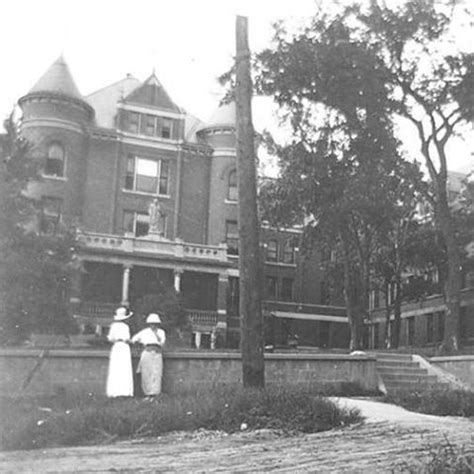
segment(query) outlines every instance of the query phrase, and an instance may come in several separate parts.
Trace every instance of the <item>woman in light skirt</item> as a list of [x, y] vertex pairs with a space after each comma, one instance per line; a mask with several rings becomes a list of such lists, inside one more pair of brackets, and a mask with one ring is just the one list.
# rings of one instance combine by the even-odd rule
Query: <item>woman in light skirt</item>
[[162, 386], [163, 361], [162, 356], [162, 349], [166, 340], [166, 336], [161, 324], [161, 319], [159, 315], [155, 313], [150, 313], [146, 320], [148, 327], [135, 334], [132, 338], [132, 343], [139, 343], [143, 345], [143, 350], [140, 359], [137, 371], [141, 374], [141, 384], [144, 395], [148, 397], [152, 397], [160, 394]]

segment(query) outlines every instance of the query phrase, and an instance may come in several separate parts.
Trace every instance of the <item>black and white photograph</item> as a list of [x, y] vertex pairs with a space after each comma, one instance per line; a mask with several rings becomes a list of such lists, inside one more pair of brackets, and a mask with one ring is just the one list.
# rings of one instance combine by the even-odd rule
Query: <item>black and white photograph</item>
[[0, 49], [3, 63], [0, 86], [0, 473], [381, 473], [474, 474], [474, 3], [469, 0], [94, 0], [8, 0], [1, 5]]

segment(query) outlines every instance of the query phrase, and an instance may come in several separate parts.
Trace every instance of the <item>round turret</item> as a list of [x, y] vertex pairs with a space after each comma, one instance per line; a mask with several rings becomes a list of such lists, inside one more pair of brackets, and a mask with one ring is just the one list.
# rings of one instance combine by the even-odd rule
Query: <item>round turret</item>
[[[22, 111], [22, 135], [31, 143], [31, 153], [34, 158], [39, 160], [43, 179], [30, 187], [31, 195], [43, 200], [45, 208], [44, 213], [49, 214], [50, 220], [67, 224], [80, 222], [84, 190], [84, 180], [88, 150], [88, 126], [93, 122], [94, 110], [82, 97], [62, 56], [51, 65], [51, 66], [27, 94], [18, 101]], [[47, 233], [52, 229], [46, 229]]]
[[236, 113], [235, 102], [231, 102], [231, 103], [220, 106], [213, 114], [203, 127], [198, 130], [197, 135], [208, 144], [215, 149], [226, 148], [235, 148], [236, 144]]

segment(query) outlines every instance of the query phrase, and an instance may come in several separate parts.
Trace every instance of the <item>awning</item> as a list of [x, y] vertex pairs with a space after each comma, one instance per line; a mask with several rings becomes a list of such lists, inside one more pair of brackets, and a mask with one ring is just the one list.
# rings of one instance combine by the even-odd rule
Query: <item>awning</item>
[[348, 318], [343, 316], [326, 315], [320, 314], [300, 313], [290, 312], [276, 311], [272, 311], [271, 314], [276, 317], [279, 318], [298, 319], [303, 320], [322, 321], [326, 321], [344, 323], [348, 323]]

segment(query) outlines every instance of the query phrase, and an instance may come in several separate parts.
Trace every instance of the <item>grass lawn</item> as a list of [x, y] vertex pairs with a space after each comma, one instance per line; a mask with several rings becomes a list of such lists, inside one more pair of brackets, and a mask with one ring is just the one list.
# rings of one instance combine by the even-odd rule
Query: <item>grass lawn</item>
[[161, 435], [171, 431], [204, 429], [225, 431], [229, 433], [244, 429], [272, 428], [290, 432], [317, 432], [361, 422], [362, 418], [358, 411], [341, 408], [333, 402], [317, 394], [311, 389], [285, 389], [276, 387], [263, 390], [225, 389], [171, 396], [163, 395], [151, 402], [143, 399], [109, 399], [105, 397], [88, 395], [61, 395], [53, 397], [19, 398], [5, 398], [0, 400], [0, 447], [4, 450], [95, 444], [121, 439]]

